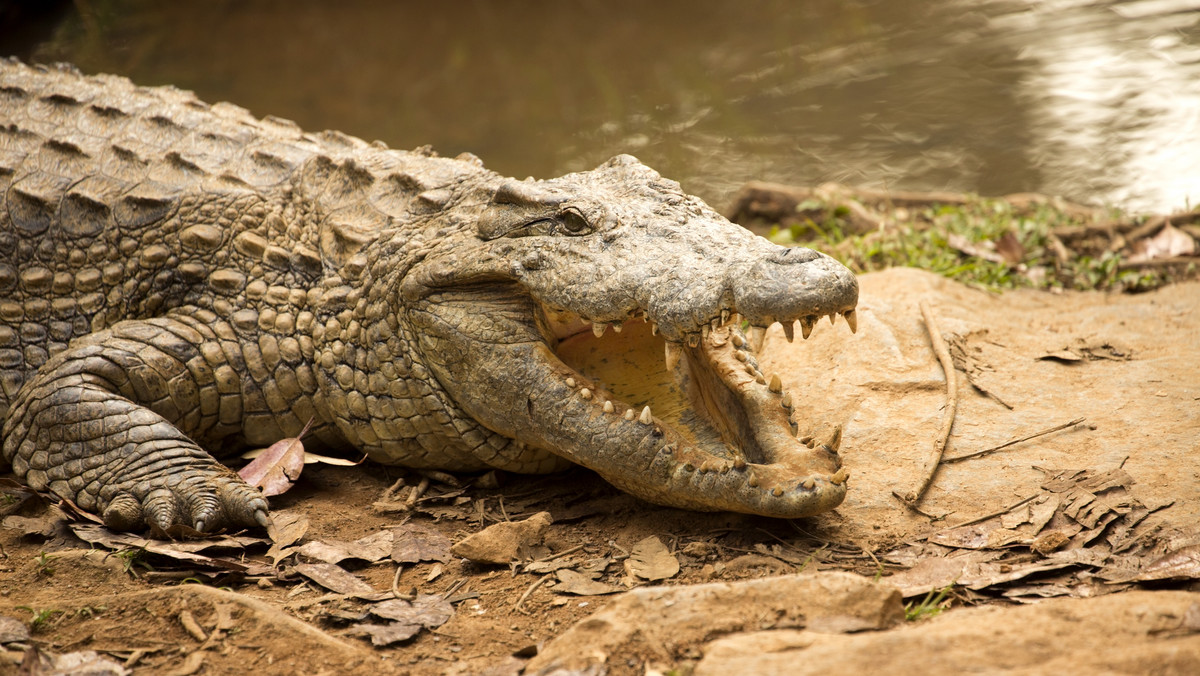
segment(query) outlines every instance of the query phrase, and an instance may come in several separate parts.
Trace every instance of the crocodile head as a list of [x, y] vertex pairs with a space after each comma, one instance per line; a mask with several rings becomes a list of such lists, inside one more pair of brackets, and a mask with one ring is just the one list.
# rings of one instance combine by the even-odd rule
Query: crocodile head
[[631, 157], [621, 155], [594, 170], [545, 181], [507, 181], [488, 187], [488, 197], [473, 205], [471, 243], [431, 253], [407, 272], [401, 290], [423, 359], [455, 403], [477, 421], [533, 453], [545, 451], [593, 469], [614, 485], [654, 503], [704, 510], [726, 510], [780, 517], [799, 517], [832, 509], [845, 497], [846, 475], [837, 456], [838, 434], [822, 445], [797, 439], [791, 400], [776, 376], [762, 374], [742, 327], [767, 327], [779, 321], [790, 339], [796, 321], [806, 337], [817, 318], [842, 314], [854, 329], [858, 286], [851, 272], [829, 257], [809, 249], [779, 247], [735, 225]]

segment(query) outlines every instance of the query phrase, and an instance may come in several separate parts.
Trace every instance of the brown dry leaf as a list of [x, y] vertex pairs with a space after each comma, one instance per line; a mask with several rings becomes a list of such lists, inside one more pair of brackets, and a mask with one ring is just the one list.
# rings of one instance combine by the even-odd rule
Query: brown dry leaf
[[677, 574], [680, 569], [679, 561], [666, 547], [658, 537], [650, 536], [640, 541], [633, 546], [630, 556], [625, 561], [626, 573], [646, 580], [653, 581], [667, 579]]
[[268, 529], [268, 536], [272, 543], [267, 555], [272, 561], [277, 561], [285, 556], [284, 550], [300, 541], [307, 532], [309, 525], [309, 519], [300, 512], [280, 511], [274, 511], [271, 516], [272, 522]]
[[560, 583], [551, 589], [556, 592], [584, 596], [602, 595], [622, 592], [624, 590], [618, 587], [593, 580], [582, 574], [570, 569], [557, 570], [555, 574]]
[[966, 255], [997, 263], [1005, 263], [1004, 257], [994, 251], [994, 244], [990, 242], [973, 243], [964, 236], [957, 233], [947, 233], [947, 244], [952, 248]]
[[50, 538], [54, 536], [58, 528], [59, 524], [63, 522], [62, 514], [55, 514], [51, 513], [41, 517], [28, 517], [17, 515], [6, 516], [0, 523], [0, 527], [20, 531], [23, 536], [36, 536], [42, 538]]
[[306, 557], [327, 563], [336, 564], [347, 559], [356, 559], [374, 563], [388, 557], [393, 547], [393, 532], [386, 529], [351, 542], [337, 540], [317, 541], [310, 541], [298, 548], [297, 552]]
[[963, 553], [952, 557], [920, 559], [911, 569], [883, 578], [882, 581], [899, 589], [904, 597], [918, 596], [957, 582], [970, 570], [976, 569], [982, 564], [998, 557], [999, 552], [973, 551]]
[[454, 616], [454, 608], [443, 596], [434, 594], [420, 594], [411, 603], [402, 599], [390, 599], [372, 605], [368, 611], [373, 615], [405, 624], [432, 629], [439, 627]]
[[1179, 256], [1188, 256], [1196, 253], [1196, 243], [1191, 236], [1168, 223], [1156, 235], [1134, 242], [1131, 247], [1132, 254], [1128, 257], [1129, 262], [1143, 262], [1160, 258], [1169, 258]]
[[995, 243], [995, 249], [1003, 261], [1011, 266], [1015, 266], [1022, 262], [1025, 256], [1025, 249], [1013, 231], [1009, 230], [1004, 233]]
[[239, 471], [239, 475], [249, 484], [262, 489], [263, 496], [272, 496], [281, 494], [289, 490], [301, 474], [304, 463], [303, 455], [305, 451], [300, 437], [281, 440], [273, 444], [247, 465]]
[[[305, 465], [318, 463], [339, 466], [355, 466], [361, 464], [366, 460], [367, 456], [365, 455], [360, 459], [356, 461], [343, 458], [322, 455], [305, 451], [303, 454], [303, 462]], [[250, 460], [255, 460], [270, 449], [259, 448], [244, 453], [239, 457], [243, 459]]]
[[103, 527], [90, 524], [72, 524], [71, 529], [75, 535], [86, 542], [114, 550], [130, 548], [139, 549], [194, 567], [242, 572], [256, 572], [258, 567], [253, 564], [227, 557], [208, 556], [196, 553], [208, 548], [228, 548], [241, 549], [250, 544], [264, 544], [265, 538], [235, 537], [228, 536], [206, 540], [183, 542], [167, 541], [145, 538], [129, 533], [118, 533]]
[[422, 525], [408, 523], [405, 527], [392, 529], [393, 543], [390, 556], [393, 561], [399, 563], [414, 563], [428, 561], [449, 562], [451, 558], [451, 541], [443, 534], [435, 530]]
[[1200, 544], [1185, 547], [1170, 553], [1154, 561], [1145, 567], [1134, 579], [1140, 581], [1172, 579], [1200, 579]]
[[421, 629], [421, 625], [410, 625], [399, 622], [395, 622], [387, 624], [361, 623], [354, 625], [350, 628], [354, 634], [369, 636], [373, 645], [377, 647], [383, 647], [414, 637]]
[[308, 564], [297, 564], [294, 568], [295, 572], [334, 592], [370, 601], [378, 601], [390, 597], [389, 593], [378, 592], [366, 582], [360, 578], [333, 564], [324, 563]]

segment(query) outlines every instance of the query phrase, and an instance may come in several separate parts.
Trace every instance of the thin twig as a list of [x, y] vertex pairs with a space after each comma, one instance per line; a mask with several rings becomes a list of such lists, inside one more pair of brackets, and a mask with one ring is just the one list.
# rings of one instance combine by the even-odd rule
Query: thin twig
[[1030, 502], [1041, 495], [1040, 493], [1027, 497], [1000, 510], [995, 511], [930, 533], [916, 537], [908, 541], [909, 544], [928, 539], [936, 535], [963, 527], [977, 524], [995, 517], [1004, 515]]
[[551, 578], [553, 574], [546, 574], [536, 581], [523, 593], [514, 606], [514, 611], [520, 612], [524, 614], [528, 614], [528, 611], [526, 611], [521, 607], [524, 602], [535, 590], [541, 586]]
[[411, 509], [430, 486], [430, 480], [428, 476], [423, 476], [417, 486], [412, 489], [406, 499], [405, 504], [407, 508]]
[[537, 562], [546, 562], [551, 561], [576, 552], [583, 549], [586, 545], [582, 544], [576, 546], [535, 560]]
[[942, 422], [932, 451], [921, 468], [922, 481], [917, 489], [904, 497], [905, 501], [911, 505], [918, 503], [931, 483], [939, 465], [951, 430], [955, 419], [958, 399], [957, 376], [946, 344], [935, 322], [931, 307], [926, 300], [921, 300], [919, 306], [928, 331], [933, 349], [944, 371], [946, 382], [946, 403], [944, 408]]
[[1011, 440], [1003, 444], [994, 447], [963, 455], [946, 458], [943, 458], [942, 462], [947, 464], [961, 461], [989, 454], [1005, 448], [1037, 437], [1042, 436], [1074, 426], [1082, 423], [1086, 420], [1083, 416], [1065, 423], [1054, 426], [1017, 439]]

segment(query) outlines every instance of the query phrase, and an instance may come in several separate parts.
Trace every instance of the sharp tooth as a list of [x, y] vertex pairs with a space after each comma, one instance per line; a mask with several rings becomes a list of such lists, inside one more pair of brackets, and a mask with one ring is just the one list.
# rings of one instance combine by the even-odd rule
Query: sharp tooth
[[657, 335], [658, 333], [658, 327], [657, 323], [651, 323], [651, 327], [652, 335]]
[[735, 457], [733, 461], [733, 465], [734, 469], [741, 470], [745, 468], [747, 464], [744, 458], [740, 455]]
[[745, 362], [748, 357], [744, 351], [736, 351], [734, 354], [736, 359], [740, 361]]
[[714, 330], [718, 329], [721, 325], [720, 319], [714, 318], [710, 323], [710, 329]]
[[771, 490], [771, 492], [774, 497], [781, 497], [784, 493], [783, 489], [779, 487], [776, 487]]
[[811, 334], [813, 329], [814, 323], [814, 318], [810, 316], [799, 319], [801, 325], [803, 338], [807, 340]]
[[620, 333], [623, 327], [624, 326], [620, 323], [613, 323], [612, 326], [612, 330], [616, 333]]
[[755, 374], [755, 380], [758, 384], [762, 385], [766, 385], [766, 380], [764, 376], [760, 371]]
[[568, 377], [565, 382], [566, 382], [567, 387], [572, 388], [576, 387], [577, 383], [573, 377]]
[[632, 408], [628, 408], [623, 415], [625, 420], [632, 421], [635, 416], [634, 410]]
[[580, 392], [580, 396], [585, 400], [589, 400], [592, 398], [592, 394], [591, 390], [587, 388], [583, 388]]
[[730, 319], [731, 314], [729, 310], [722, 309], [720, 315], [720, 323], [723, 325], [728, 324]]
[[835, 325], [836, 323], [835, 319], [836, 321], [837, 314], [836, 312], [828, 314], [829, 321], [831, 325]]
[[592, 330], [594, 335], [598, 338], [603, 337], [607, 324], [603, 322], [597, 322], [592, 325]]
[[745, 340], [740, 333], [734, 333], [732, 337], [732, 341], [735, 347], [740, 348], [744, 347], [746, 341]]
[[773, 392], [778, 393], [782, 392], [782, 385], [781, 380], [778, 374], [772, 374], [769, 382], [768, 389]]
[[668, 371], [673, 371], [678, 363], [682, 351], [679, 344], [669, 341], [665, 341], [664, 347], [666, 367]]
[[653, 420], [652, 414], [649, 406], [647, 404], [643, 409], [639, 417], [639, 421], [643, 424], [648, 425], [652, 424]]
[[605, 401], [603, 407], [603, 411], [606, 413], [614, 413], [614, 406], [611, 401]]
[[694, 348], [699, 345], [700, 337], [695, 334], [691, 334], [687, 336], [687, 342], [688, 346]]
[[857, 316], [855, 310], [851, 309], [844, 312], [843, 315], [853, 334], [857, 332]]
[[842, 436], [842, 429], [840, 425], [836, 425], [829, 439], [822, 444], [822, 446], [826, 447], [830, 450], [835, 452], [839, 449]]
[[836, 485], [844, 484], [848, 479], [850, 473], [844, 468], [837, 470], [830, 478], [830, 482]]
[[791, 392], [787, 392], [782, 395], [781, 401], [781, 405], [786, 409], [791, 409], [793, 405], [793, 400]]
[[708, 324], [702, 327], [702, 331], [701, 333], [702, 339], [707, 340], [710, 334], [711, 330]]
[[810, 435], [806, 435], [803, 437], [799, 437], [799, 441], [807, 446], [812, 446], [813, 442], [813, 437]]
[[807, 477], [802, 483], [803, 488], [807, 490], [812, 490], [815, 486], [815, 481], [812, 477]]
[[790, 343], [794, 341], [794, 326], [793, 322], [789, 321], [780, 322], [783, 330], [783, 331], [788, 342]]

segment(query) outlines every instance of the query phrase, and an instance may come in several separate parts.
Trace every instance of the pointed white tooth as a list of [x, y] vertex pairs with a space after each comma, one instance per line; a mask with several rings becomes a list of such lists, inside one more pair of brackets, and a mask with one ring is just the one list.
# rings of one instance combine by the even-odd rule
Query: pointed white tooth
[[576, 382], [574, 378], [572, 377], [568, 377], [565, 382], [568, 387], [572, 388], [576, 387]]
[[628, 408], [623, 415], [625, 420], [631, 421], [635, 418], [635, 414], [633, 408]]
[[780, 377], [777, 373], [772, 374], [769, 382], [768, 389], [772, 392], [778, 393], [782, 392], [782, 385]]
[[603, 411], [606, 413], [614, 413], [614, 406], [611, 401], [605, 401], [603, 407]]
[[789, 321], [782, 321], [781, 324], [783, 331], [788, 342], [791, 343], [794, 341], [795, 334], [794, 333], [794, 326], [793, 322]]
[[723, 325], [728, 324], [730, 319], [731, 314], [729, 310], [722, 309], [720, 315], [720, 324]]
[[852, 309], [844, 312], [843, 315], [852, 333], [857, 333], [857, 317], [856, 310]]
[[808, 339], [812, 332], [814, 324], [814, 319], [810, 316], [808, 317], [800, 318], [802, 333], [802, 337], [806, 340]]
[[714, 318], [710, 323], [710, 329], [714, 330], [718, 329], [721, 325], [720, 319]]
[[784, 393], [781, 399], [781, 405], [786, 409], [791, 409], [793, 405], [793, 399], [791, 391]]
[[665, 341], [664, 346], [665, 360], [667, 371], [673, 371], [678, 363], [682, 351], [680, 344], [669, 341]]
[[652, 414], [649, 406], [647, 404], [643, 409], [639, 417], [639, 421], [643, 424], [648, 425], [652, 424], [653, 420]]
[[812, 490], [815, 486], [815, 480], [810, 477], [803, 480], [802, 485], [806, 490]]
[[747, 339], [751, 349], [756, 352], [761, 349], [765, 333], [765, 328], [763, 327], [751, 325], [747, 330]]
[[822, 444], [824, 446], [835, 452], [839, 449], [842, 437], [842, 429], [841, 425], [836, 425], [829, 439]]
[[622, 331], [623, 325], [620, 323], [613, 323], [612, 325], [612, 329], [615, 333], [619, 333]]
[[607, 324], [603, 322], [597, 322], [592, 325], [592, 330], [595, 337], [599, 338], [603, 336], [607, 327]]
[[732, 341], [735, 347], [740, 348], [745, 346], [745, 340], [740, 333], [734, 333], [732, 337]]
[[581, 397], [586, 400], [590, 400], [592, 397], [592, 391], [587, 387], [581, 389], [580, 394]]
[[845, 468], [841, 468], [832, 475], [829, 480], [835, 485], [840, 485], [846, 482], [849, 477], [849, 472]]
[[836, 321], [837, 313], [836, 312], [832, 313], [831, 313], [827, 316], [831, 325], [835, 325], [836, 323], [835, 319]]
[[651, 323], [651, 329], [652, 335], [657, 335], [658, 333], [658, 327], [657, 323]]

